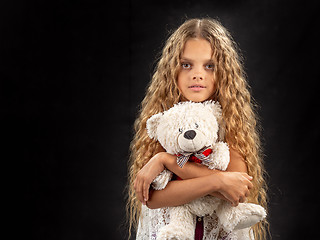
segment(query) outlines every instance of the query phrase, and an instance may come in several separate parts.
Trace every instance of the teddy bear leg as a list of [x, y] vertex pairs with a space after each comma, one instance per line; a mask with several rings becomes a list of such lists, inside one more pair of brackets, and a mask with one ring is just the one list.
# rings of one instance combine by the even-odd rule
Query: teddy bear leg
[[199, 198], [185, 205], [191, 213], [197, 216], [202, 217], [206, 215], [210, 215], [214, 214], [215, 209], [219, 206], [222, 200], [212, 196], [205, 196], [200, 198]]
[[257, 223], [266, 217], [266, 212], [264, 208], [259, 205], [250, 203], [240, 203], [237, 207], [233, 207], [228, 203], [224, 203], [220, 205], [216, 212], [220, 222], [226, 231], [231, 232], [229, 231], [237, 230], [245, 228], [250, 227]]
[[170, 223], [159, 230], [157, 236], [156, 240], [194, 240], [195, 228], [195, 222], [194, 215], [188, 211], [186, 207], [182, 206], [178, 206], [171, 209], [170, 214]]

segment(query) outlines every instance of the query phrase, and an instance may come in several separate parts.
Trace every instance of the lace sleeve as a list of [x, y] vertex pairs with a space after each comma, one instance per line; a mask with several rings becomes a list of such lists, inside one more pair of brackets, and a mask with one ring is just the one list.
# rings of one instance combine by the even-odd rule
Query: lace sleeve
[[170, 208], [168, 208], [150, 209], [143, 205], [141, 211], [141, 215], [139, 221], [138, 229], [137, 234], [137, 240], [156, 240], [158, 230], [163, 226], [169, 224], [170, 218]]

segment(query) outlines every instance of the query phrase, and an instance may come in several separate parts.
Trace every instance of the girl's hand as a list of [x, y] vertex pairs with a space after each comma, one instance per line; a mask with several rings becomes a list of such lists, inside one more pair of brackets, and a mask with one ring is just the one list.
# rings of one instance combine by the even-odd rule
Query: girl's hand
[[142, 202], [145, 206], [149, 198], [149, 189], [152, 182], [156, 177], [159, 174], [165, 169], [163, 161], [165, 152], [159, 152], [151, 158], [145, 166], [139, 171], [135, 180], [134, 186], [138, 200]]
[[247, 174], [248, 173], [234, 172], [218, 172], [219, 178], [219, 183], [218, 192], [223, 195], [225, 199], [226, 199], [234, 206], [238, 206], [239, 203], [241, 203], [245, 202], [246, 198], [249, 194], [249, 191], [253, 186], [252, 182], [251, 184], [252, 177]]

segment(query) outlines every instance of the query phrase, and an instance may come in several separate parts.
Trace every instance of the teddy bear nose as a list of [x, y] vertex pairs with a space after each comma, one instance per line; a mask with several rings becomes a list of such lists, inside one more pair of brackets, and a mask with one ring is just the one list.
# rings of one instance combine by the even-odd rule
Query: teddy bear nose
[[195, 138], [196, 134], [197, 133], [193, 130], [189, 130], [184, 133], [184, 138], [189, 139], [187, 140], [191, 140]]

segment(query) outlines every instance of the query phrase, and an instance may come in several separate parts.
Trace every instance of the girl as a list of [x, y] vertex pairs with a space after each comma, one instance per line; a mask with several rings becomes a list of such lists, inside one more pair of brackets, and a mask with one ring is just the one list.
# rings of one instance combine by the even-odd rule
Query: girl
[[[138, 227], [137, 239], [156, 239], [157, 230], [169, 222], [170, 218], [170, 207], [185, 204], [195, 199], [209, 194], [228, 201], [235, 206], [240, 202], [246, 201], [259, 204], [266, 208], [266, 185], [263, 177], [264, 171], [260, 151], [260, 143], [257, 131], [255, 114], [253, 110], [253, 105], [240, 58], [236, 50], [236, 46], [229, 33], [218, 21], [210, 19], [191, 19], [182, 24], [168, 39], [165, 46], [141, 106], [140, 114], [135, 123], [135, 135], [131, 145], [131, 159], [129, 171], [129, 197], [127, 206], [130, 217], [130, 233], [132, 226]], [[228, 143], [230, 150], [230, 163], [226, 172], [211, 170], [200, 164], [189, 162], [181, 169], [176, 162], [176, 157], [165, 152], [158, 142], [149, 138], [146, 131], [146, 121], [150, 116], [168, 109], [180, 101], [187, 101], [202, 102], [208, 100], [218, 101], [221, 105], [224, 122], [222, 127], [224, 131], [222, 138]], [[214, 215], [198, 219], [195, 235], [196, 239], [247, 239], [251, 238], [260, 239], [266, 239], [266, 220], [252, 227], [250, 233], [248, 229], [227, 233], [220, 229], [217, 219]], [[151, 182], [165, 167], [184, 180], [169, 182], [165, 189], [160, 191], [149, 190]]]

